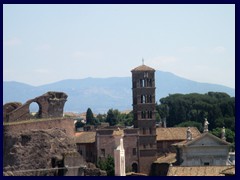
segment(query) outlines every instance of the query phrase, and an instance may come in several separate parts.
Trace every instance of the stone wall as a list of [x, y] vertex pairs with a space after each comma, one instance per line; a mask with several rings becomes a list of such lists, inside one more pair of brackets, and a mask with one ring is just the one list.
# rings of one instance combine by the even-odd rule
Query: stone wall
[[138, 151], [137, 147], [138, 141], [138, 129], [125, 129], [124, 131], [124, 135], [123, 140], [125, 152], [125, 160], [126, 172], [131, 172], [132, 170], [132, 166], [134, 163], [138, 164]]
[[[44, 94], [33, 99], [28, 100], [27, 102], [22, 105], [20, 104], [22, 103], [8, 103], [3, 106], [3, 114], [4, 122], [13, 122], [36, 118], [63, 117], [63, 109], [68, 96], [63, 92], [48, 92]], [[32, 103], [37, 103], [39, 107], [39, 108], [38, 112], [34, 115], [30, 113], [30, 108], [29, 108]]]
[[12, 133], [10, 132], [17, 133], [27, 129], [32, 130], [37, 129], [35, 130], [42, 129], [47, 129], [56, 128], [63, 129], [67, 135], [72, 136], [73, 136], [75, 132], [74, 123], [72, 119], [66, 118], [55, 118], [57, 119], [47, 120], [40, 120], [42, 121], [36, 120], [35, 122], [19, 123], [20, 124], [5, 125], [3, 126], [4, 132]]

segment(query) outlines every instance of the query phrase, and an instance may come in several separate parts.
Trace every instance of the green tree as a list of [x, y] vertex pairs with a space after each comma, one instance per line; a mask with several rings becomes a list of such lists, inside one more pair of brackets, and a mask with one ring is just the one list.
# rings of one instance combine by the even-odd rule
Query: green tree
[[109, 109], [107, 113], [106, 122], [108, 122], [110, 126], [115, 126], [118, 122], [117, 115], [117, 111], [112, 109]]
[[[233, 132], [235, 129], [234, 125], [235, 123], [235, 98], [230, 96], [225, 93], [217, 92], [209, 92], [205, 94], [192, 93], [188, 94], [171, 94], [168, 96], [160, 99], [160, 104], [156, 105], [156, 109], [159, 114], [161, 118], [166, 117], [168, 126], [172, 127], [178, 124], [189, 121], [194, 121], [199, 123], [203, 123], [205, 117], [207, 118], [209, 123], [209, 131], [217, 127], [222, 127], [223, 125], [227, 128], [231, 129]], [[166, 115], [166, 107], [168, 107], [168, 115]]]
[[101, 113], [97, 114], [96, 118], [98, 121], [98, 122], [102, 123], [100, 122], [105, 122], [106, 120], [106, 114], [99, 114]]
[[[231, 129], [226, 128], [225, 131], [226, 141], [231, 143], [235, 143], [235, 132], [230, 130]], [[209, 132], [216, 136], [220, 138], [221, 138], [221, 134], [222, 128], [218, 128], [220, 127], [216, 128]]]
[[91, 109], [89, 108], [88, 107], [86, 114], [86, 124], [91, 125], [95, 125], [96, 121], [95, 123], [95, 118], [94, 117]]
[[106, 171], [107, 172], [107, 176], [113, 176], [115, 175], [114, 164], [114, 158], [112, 156], [108, 155], [107, 158], [103, 159], [99, 159], [97, 162], [97, 167], [101, 169]]
[[203, 131], [203, 127], [201, 123], [193, 121], [185, 121], [187, 122], [183, 122], [177, 125], [174, 126], [177, 127], [196, 127], [201, 133]]

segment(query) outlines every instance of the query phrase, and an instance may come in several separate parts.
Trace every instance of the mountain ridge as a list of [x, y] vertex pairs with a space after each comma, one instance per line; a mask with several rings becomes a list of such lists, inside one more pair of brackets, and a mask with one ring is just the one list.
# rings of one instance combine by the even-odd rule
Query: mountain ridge
[[[67, 79], [39, 86], [34, 86], [14, 81], [3, 81], [3, 104], [10, 102], [19, 102], [24, 103], [28, 100], [41, 95], [49, 91], [62, 91], [68, 94], [68, 100], [65, 105], [64, 111], [67, 112], [71, 111], [74, 112], [85, 112], [89, 106], [94, 113], [101, 113], [106, 112], [110, 108], [122, 110], [132, 109], [132, 86], [131, 77], [119, 77], [97, 78], [88, 77], [83, 79]], [[192, 93], [206, 93], [210, 91], [219, 92], [225, 92], [231, 96], [235, 96], [235, 89], [221, 85], [198, 82], [180, 77], [170, 72], [156, 71], [155, 75], [156, 95], [156, 102], [159, 102], [160, 98], [168, 96], [170, 94], [179, 93], [183, 94]]]

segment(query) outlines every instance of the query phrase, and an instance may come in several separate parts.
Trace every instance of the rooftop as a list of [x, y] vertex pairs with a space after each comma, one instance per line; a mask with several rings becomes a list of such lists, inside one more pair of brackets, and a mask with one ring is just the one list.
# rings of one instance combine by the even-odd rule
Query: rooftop
[[169, 153], [167, 154], [162, 156], [157, 159], [154, 163], [167, 163], [171, 164], [176, 162], [176, 153]]
[[140, 65], [142, 66], [139, 66], [133, 69], [132, 71], [154, 71], [156, 70], [150, 67], [145, 65]]
[[235, 166], [230, 166], [229, 168], [225, 169], [221, 172], [221, 174], [230, 175], [235, 175]]
[[[220, 173], [223, 172], [223, 171], [230, 168], [229, 166], [194, 166], [190, 167], [176, 166], [170, 166], [168, 171], [167, 176], [222, 176], [224, 175]], [[235, 171], [235, 166], [234, 169]]]
[[218, 142], [220, 143], [218, 144], [224, 145], [228, 145], [228, 146], [232, 144], [230, 143], [229, 143], [208, 132], [201, 134], [197, 136], [196, 135], [195, 139], [193, 135], [193, 140], [191, 141], [187, 141], [185, 138], [185, 140], [178, 143], [172, 144], [175, 146], [187, 146], [192, 144], [206, 137], [208, 137], [212, 139], [213, 141]]
[[[187, 127], [173, 127], [169, 128], [156, 128], [157, 140], [158, 141], [175, 140], [181, 140], [181, 141], [186, 139], [187, 135]], [[192, 133], [192, 137], [195, 138], [201, 134], [196, 127], [190, 127], [190, 129]]]
[[81, 132], [75, 133], [75, 142], [78, 143], [94, 143], [95, 141], [96, 132], [91, 132], [85, 131], [87, 132]]

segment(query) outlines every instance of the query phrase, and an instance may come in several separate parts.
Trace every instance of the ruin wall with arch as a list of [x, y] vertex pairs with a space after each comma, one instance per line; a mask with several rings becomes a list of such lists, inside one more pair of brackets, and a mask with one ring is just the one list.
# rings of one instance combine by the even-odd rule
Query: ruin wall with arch
[[[6, 122], [14, 122], [32, 119], [52, 118], [59, 117], [63, 117], [63, 113], [64, 105], [67, 100], [68, 95], [62, 92], [48, 92], [44, 94], [33, 99], [28, 100], [27, 102], [22, 105], [22, 104], [18, 102], [14, 102], [6, 103], [3, 107], [3, 121]], [[30, 113], [30, 105], [33, 103], [37, 103], [39, 107], [38, 113], [34, 114], [34, 115]]]

